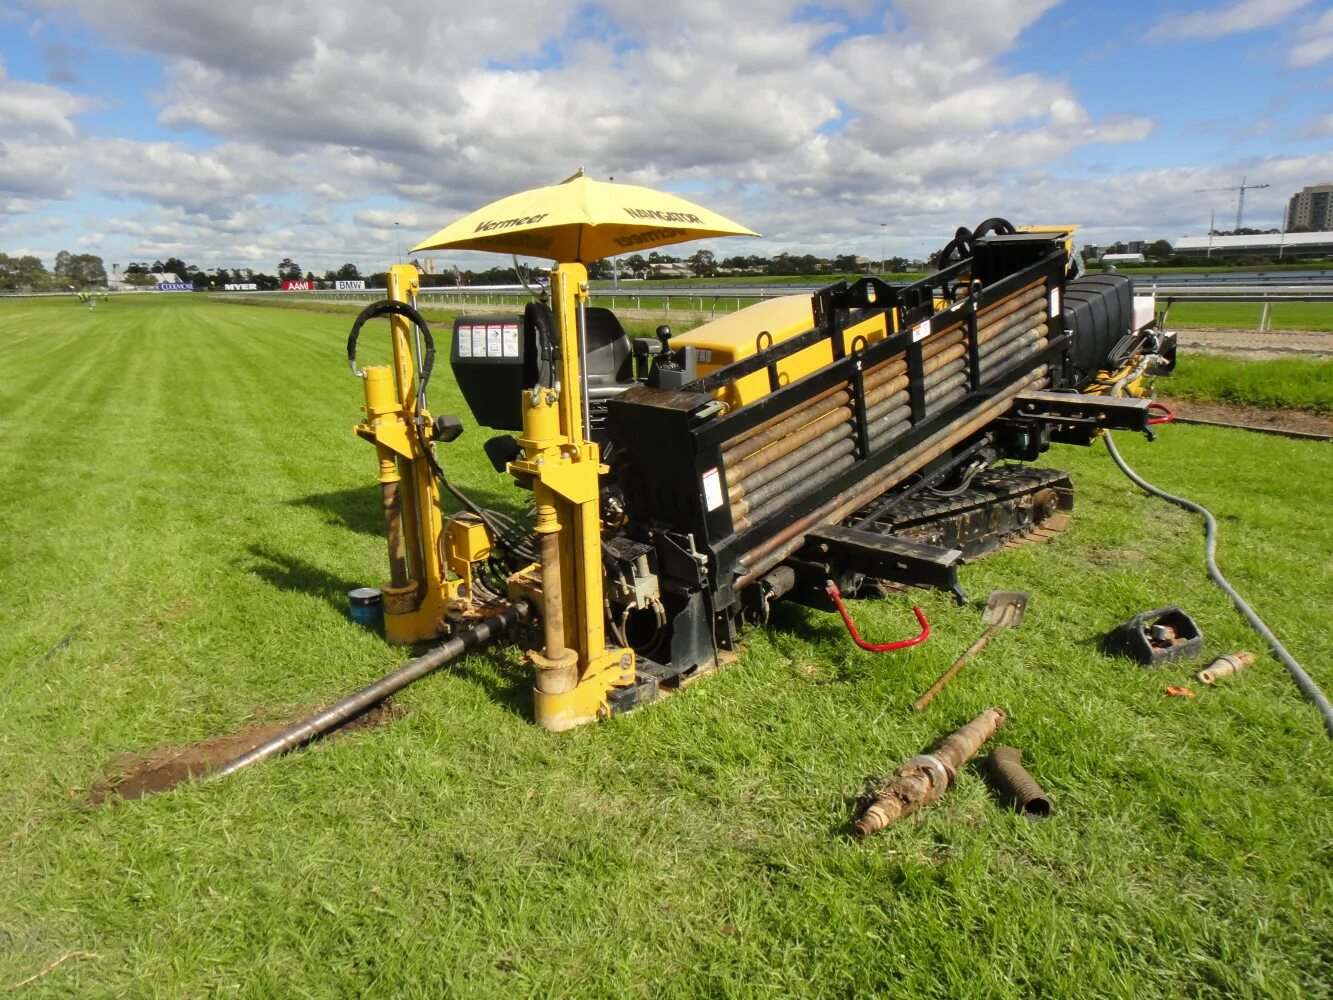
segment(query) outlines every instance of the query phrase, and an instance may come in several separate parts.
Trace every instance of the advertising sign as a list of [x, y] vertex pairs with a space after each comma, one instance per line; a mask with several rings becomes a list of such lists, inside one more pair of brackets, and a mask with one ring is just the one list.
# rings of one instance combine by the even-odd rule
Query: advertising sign
[[364, 280], [337, 280], [335, 283], [336, 290], [365, 290], [366, 284]]
[[223, 290], [230, 291], [254, 291], [258, 290], [257, 284], [253, 283], [226, 283]]
[[284, 280], [281, 287], [285, 291], [311, 291], [315, 290], [315, 282], [307, 280]]
[[155, 289], [160, 292], [190, 292], [194, 290], [194, 284], [191, 282], [158, 282]]

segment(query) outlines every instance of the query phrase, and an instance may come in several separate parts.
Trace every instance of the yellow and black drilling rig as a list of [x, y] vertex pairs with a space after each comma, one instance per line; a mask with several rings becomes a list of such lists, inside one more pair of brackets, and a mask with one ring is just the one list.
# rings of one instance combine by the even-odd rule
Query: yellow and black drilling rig
[[[350, 367], [364, 379], [365, 418], [356, 432], [377, 447], [391, 574], [382, 592], [386, 636], [400, 644], [446, 637], [445, 644], [334, 709], [342, 717], [527, 619], [537, 723], [556, 731], [633, 709], [713, 668], [748, 624], [764, 623], [774, 602], [786, 599], [833, 611], [839, 595], [933, 585], [960, 596], [958, 564], [1028, 536], [1058, 530], [1073, 506], [1073, 484], [1059, 471], [1027, 465], [1055, 442], [1088, 445], [1104, 427], [1152, 432], [1141, 379], [1174, 365], [1175, 343], [1125, 276], [1076, 274], [1070, 227], [1017, 228], [993, 218], [972, 231], [959, 230], [930, 276], [902, 287], [871, 277], [761, 302], [677, 336], [663, 325], [654, 338], [630, 339], [611, 310], [592, 306], [584, 260], [567, 258], [551, 270], [549, 293], [517, 314], [465, 316], [455, 320], [448, 361], [477, 424], [501, 433], [485, 442], [492, 463], [533, 495], [527, 518], [485, 509], [449, 483], [444, 448], [463, 428], [457, 417], [431, 418], [425, 397], [435, 358], [434, 336], [416, 308], [418, 273], [411, 265], [392, 268], [387, 297], [358, 316], [347, 345]], [[638, 248], [694, 238], [683, 213], [640, 213], [617, 229], [614, 246]], [[379, 314], [391, 317], [393, 365], [358, 368], [355, 348], [365, 322]], [[521, 247], [520, 229], [542, 230], [541, 212], [502, 220], [503, 249]], [[442, 489], [462, 510], [441, 513]]]

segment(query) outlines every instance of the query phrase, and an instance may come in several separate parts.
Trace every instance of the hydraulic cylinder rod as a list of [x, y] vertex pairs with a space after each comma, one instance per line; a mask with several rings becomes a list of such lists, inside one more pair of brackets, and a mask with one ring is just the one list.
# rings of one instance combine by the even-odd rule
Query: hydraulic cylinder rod
[[468, 651], [492, 640], [528, 617], [529, 611], [525, 602], [511, 605], [459, 632], [427, 654], [412, 660], [379, 680], [296, 724], [264, 743], [211, 772], [210, 778], [219, 778], [301, 746], [334, 729], [417, 680], [459, 658]]

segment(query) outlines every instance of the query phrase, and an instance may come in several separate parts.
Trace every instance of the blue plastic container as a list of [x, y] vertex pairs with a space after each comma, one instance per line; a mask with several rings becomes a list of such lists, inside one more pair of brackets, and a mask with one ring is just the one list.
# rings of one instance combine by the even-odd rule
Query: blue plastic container
[[351, 619], [362, 626], [373, 629], [379, 629], [383, 623], [382, 593], [379, 589], [370, 587], [360, 587], [348, 591], [349, 611]]

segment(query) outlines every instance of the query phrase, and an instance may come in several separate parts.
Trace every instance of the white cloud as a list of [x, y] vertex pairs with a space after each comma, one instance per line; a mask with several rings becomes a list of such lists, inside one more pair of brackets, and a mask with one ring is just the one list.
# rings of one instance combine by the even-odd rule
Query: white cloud
[[[1090, 180], [1073, 165], [1081, 151], [1097, 145], [1141, 143], [1155, 123], [1137, 114], [1092, 115], [1068, 78], [1012, 69], [1006, 57], [1055, 0], [901, 0], [882, 14], [866, 0], [810, 6], [802, 0], [683, 0], [669, 5], [617, 0], [581, 7], [512, 0], [464, 5], [411, 0], [387, 6], [364, 0], [296, 0], [265, 8], [200, 0], [139, 0], [129, 7], [88, 0], [28, 0], [29, 7], [72, 11], [103, 37], [161, 59], [165, 82], [154, 98], [162, 125], [218, 140], [205, 150], [189, 139], [150, 142], [77, 135], [77, 98], [55, 87], [40, 87], [48, 118], [39, 166], [6, 185], [5, 160], [0, 156], [0, 195], [23, 203], [84, 189], [123, 199], [124, 211], [91, 227], [123, 252], [267, 268], [289, 253], [317, 272], [345, 261], [386, 263], [399, 235], [404, 245], [494, 198], [566, 176], [578, 167], [627, 182], [672, 187], [767, 234], [768, 244], [718, 243], [723, 253], [819, 247], [867, 232], [877, 254], [880, 222], [899, 252], [915, 254], [923, 237], [939, 243], [956, 227], [999, 212], [1024, 219], [1108, 223], [1116, 216], [1166, 225], [1198, 213], [1158, 192], [1174, 187], [1155, 175], [1137, 175], [1154, 189]], [[1231, 184], [1230, 174], [1185, 170], [1183, 187]], [[1222, 13], [1234, 24], [1256, 16], [1240, 3]]]
[[30, 138], [35, 135], [73, 136], [76, 132], [72, 117], [90, 109], [93, 103], [57, 87], [7, 78], [3, 61], [0, 61], [0, 138], [24, 136]]
[[1210, 7], [1187, 13], [1175, 13], [1164, 15], [1149, 30], [1146, 35], [1149, 40], [1158, 41], [1218, 38], [1272, 26], [1280, 23], [1290, 15], [1308, 5], [1311, 0], [1240, 0], [1222, 8]]
[[1305, 123], [1298, 133], [1301, 137], [1312, 138], [1333, 138], [1333, 111], [1316, 117]]
[[1333, 9], [1329, 9], [1320, 18], [1301, 28], [1299, 34], [1300, 40], [1292, 47], [1287, 60], [1289, 67], [1298, 69], [1308, 67], [1333, 57]]

